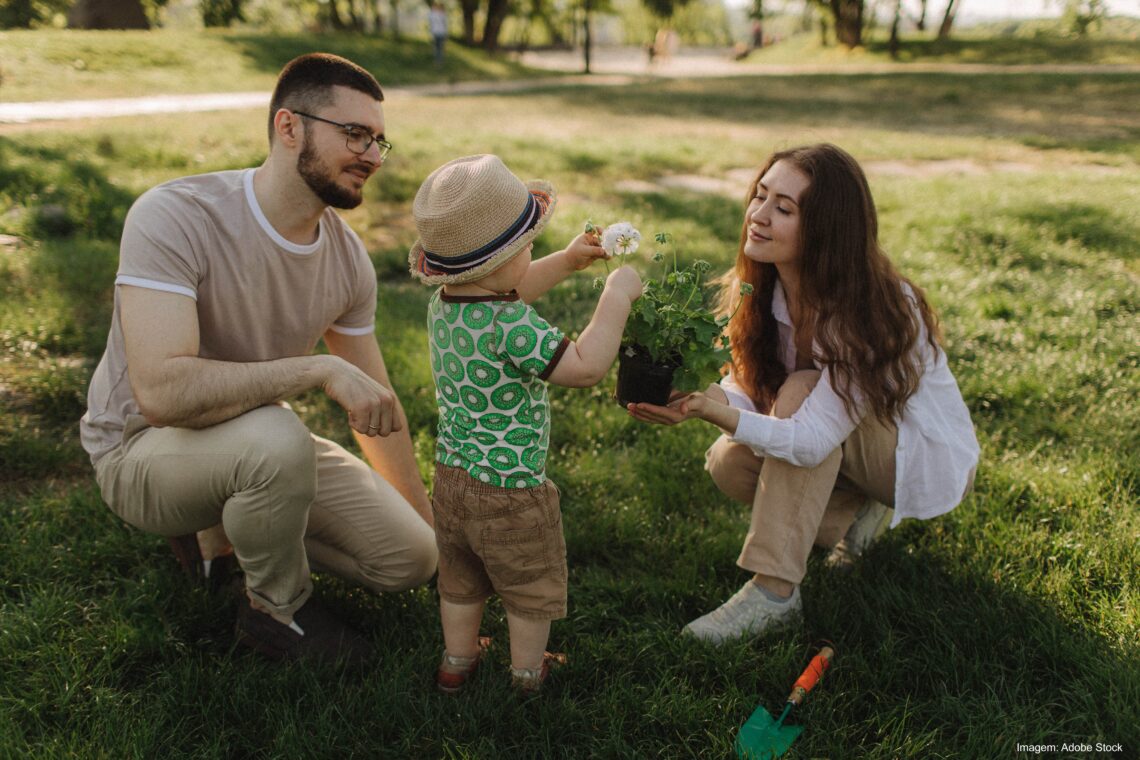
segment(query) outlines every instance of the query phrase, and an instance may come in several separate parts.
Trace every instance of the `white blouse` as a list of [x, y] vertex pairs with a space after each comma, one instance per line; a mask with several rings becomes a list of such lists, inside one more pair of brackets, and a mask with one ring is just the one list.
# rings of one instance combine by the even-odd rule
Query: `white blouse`
[[[927, 519], [949, 512], [961, 501], [972, 482], [980, 453], [967, 407], [947, 364], [945, 352], [930, 347], [925, 326], [919, 319], [920, 331], [915, 347], [924, 369], [916, 392], [907, 400], [901, 419], [895, 420], [899, 432], [896, 453], [895, 509], [891, 528], [907, 517]], [[742, 410], [733, 440], [751, 448], [758, 456], [771, 456], [801, 467], [815, 467], [846, 440], [866, 413], [863, 394], [856, 388], [852, 389], [858, 418], [852, 419], [831, 383], [830, 370], [816, 365], [823, 373], [817, 385], [793, 416], [783, 420], [756, 411], [755, 405], [730, 374], [720, 381], [732, 407]], [[778, 322], [779, 355], [789, 373], [794, 371], [796, 358], [794, 332], [782, 286], [777, 280], [771, 309]]]

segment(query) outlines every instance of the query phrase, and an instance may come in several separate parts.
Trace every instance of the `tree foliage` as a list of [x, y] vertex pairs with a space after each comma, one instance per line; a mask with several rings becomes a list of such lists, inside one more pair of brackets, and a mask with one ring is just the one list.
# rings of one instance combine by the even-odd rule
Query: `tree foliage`
[[0, 28], [31, 28], [49, 23], [56, 14], [66, 12], [71, 4], [71, 0], [0, 0]]
[[244, 21], [243, 8], [245, 0], [199, 0], [199, 7], [203, 23], [206, 27], [227, 27], [236, 22]]
[[1107, 16], [1107, 5], [1105, 0], [1059, 0], [1063, 5], [1062, 22], [1069, 29], [1071, 33], [1079, 37], [1086, 37], [1090, 28], [1099, 26]]

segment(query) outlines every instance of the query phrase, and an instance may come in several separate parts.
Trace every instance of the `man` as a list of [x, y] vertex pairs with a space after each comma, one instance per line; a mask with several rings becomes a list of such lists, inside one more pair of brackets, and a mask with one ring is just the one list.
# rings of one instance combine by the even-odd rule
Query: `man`
[[[151, 189], [137, 200], [125, 220], [109, 344], [93, 377], [81, 429], [104, 499], [115, 513], [135, 527], [168, 536], [184, 569], [197, 577], [215, 576], [231, 553], [244, 572], [246, 590], [235, 628], [240, 643], [275, 658], [362, 659], [369, 647], [361, 637], [311, 600], [311, 567], [330, 571], [377, 591], [398, 591], [426, 582], [435, 571], [436, 555], [429, 500], [420, 479], [402, 406], [393, 391], [374, 332], [377, 279], [361, 242], [332, 209], [359, 206], [364, 185], [387, 156], [380, 86], [367, 71], [341, 57], [315, 53], [292, 60], [281, 72], [270, 106], [270, 155], [259, 168], [180, 178]], [[282, 401], [316, 387], [340, 405], [371, 467], [332, 442], [312, 435]], [[311, 353], [322, 338], [330, 354]]]

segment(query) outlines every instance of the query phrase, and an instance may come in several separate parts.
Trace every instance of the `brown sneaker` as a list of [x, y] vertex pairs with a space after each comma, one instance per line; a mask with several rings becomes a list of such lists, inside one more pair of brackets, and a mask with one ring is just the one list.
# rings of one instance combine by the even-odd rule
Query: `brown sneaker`
[[184, 574], [196, 585], [201, 585], [211, 592], [215, 592], [222, 588], [226, 581], [238, 568], [236, 558], [232, 553], [219, 556], [212, 560], [203, 559], [196, 534], [192, 533], [167, 538], [169, 545]]
[[567, 661], [567, 656], [563, 653], [552, 653], [548, 651], [544, 653], [541, 667], [532, 669], [511, 667], [511, 685], [522, 694], [528, 696], [538, 693], [554, 667], [564, 665]]
[[247, 601], [239, 604], [235, 631], [238, 643], [274, 660], [283, 661], [314, 660], [325, 662], [340, 662], [353, 666], [361, 665], [372, 653], [373, 647], [360, 633], [342, 622], [314, 598], [310, 598], [294, 615], [293, 625], [282, 624], [266, 613], [256, 610]]
[[490, 647], [491, 641], [490, 637], [479, 637], [478, 642], [479, 649], [475, 655], [468, 657], [460, 657], [448, 654], [445, 649], [442, 660], [436, 674], [436, 683], [438, 690], [446, 694], [454, 694], [459, 692], [468, 680], [476, 671], [485, 651]]

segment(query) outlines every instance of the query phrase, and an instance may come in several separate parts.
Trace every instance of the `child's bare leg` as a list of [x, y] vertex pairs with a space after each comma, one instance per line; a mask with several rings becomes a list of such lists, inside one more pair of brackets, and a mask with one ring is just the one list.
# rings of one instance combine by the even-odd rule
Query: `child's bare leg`
[[440, 604], [441, 619], [446, 653], [455, 657], [473, 657], [479, 653], [478, 637], [484, 606], [482, 601], [469, 604], [457, 604], [441, 599]]
[[508, 611], [507, 616], [510, 639], [511, 667], [517, 669], [539, 669], [542, 665], [551, 625], [550, 620], [537, 620], [516, 616]]

